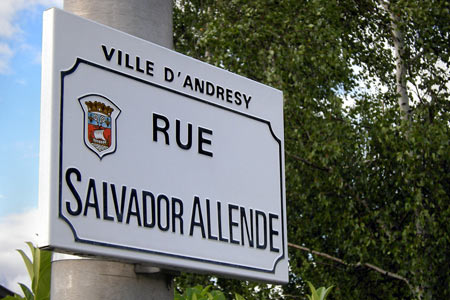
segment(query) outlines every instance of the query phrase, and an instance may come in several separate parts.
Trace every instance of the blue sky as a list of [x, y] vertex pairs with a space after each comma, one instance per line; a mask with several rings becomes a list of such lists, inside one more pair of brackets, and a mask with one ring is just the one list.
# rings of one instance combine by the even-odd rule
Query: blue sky
[[25, 45], [24, 41], [10, 41], [14, 54], [9, 61], [5, 63], [4, 73], [0, 75], [0, 88], [1, 92], [0, 99], [0, 138], [1, 142], [0, 151], [0, 164], [1, 168], [0, 179], [0, 215], [23, 212], [31, 207], [36, 206], [38, 157], [39, 137], [39, 120], [40, 66], [37, 56], [39, 41], [38, 37], [40, 24], [39, 17], [32, 12], [24, 11], [18, 14], [22, 24], [24, 39], [28, 41]]
[[42, 27], [42, 7], [37, 7], [29, 10], [25, 9], [17, 12], [13, 20], [17, 31], [9, 38], [2, 38], [0, 45], [5, 45], [10, 49], [9, 55], [3, 57], [0, 72], [0, 129], [0, 217], [13, 213], [22, 213], [31, 208], [37, 207], [38, 175], [39, 131], [40, 89], [40, 77], [41, 67], [40, 62]]
[[0, 284], [5, 286], [15, 291], [19, 290], [17, 281], [26, 281], [26, 272], [20, 257], [15, 249], [20, 248], [25, 249], [25, 241], [34, 239], [34, 228], [38, 218], [36, 212], [38, 204], [39, 129], [40, 115], [41, 38], [42, 34], [42, 12], [49, 7], [62, 7], [62, 0], [0, 0]]

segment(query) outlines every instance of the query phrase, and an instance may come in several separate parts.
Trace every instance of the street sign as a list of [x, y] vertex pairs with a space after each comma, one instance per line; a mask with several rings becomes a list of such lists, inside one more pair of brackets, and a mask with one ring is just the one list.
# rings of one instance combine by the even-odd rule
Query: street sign
[[232, 277], [282, 283], [288, 282], [288, 266], [284, 180], [283, 100], [280, 91], [121, 32], [57, 9], [50, 9], [44, 13], [39, 204], [44, 217], [40, 246], [62, 252], [105, 257], [134, 262], [149, 263], [161, 267], [214, 273]]

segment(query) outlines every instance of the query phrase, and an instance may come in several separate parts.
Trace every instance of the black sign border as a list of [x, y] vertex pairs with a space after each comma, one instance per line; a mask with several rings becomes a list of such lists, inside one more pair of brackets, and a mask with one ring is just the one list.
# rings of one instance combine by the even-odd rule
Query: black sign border
[[[67, 223], [72, 231], [75, 242], [83, 243], [93, 245], [132, 251], [172, 257], [180, 259], [200, 262], [253, 271], [265, 273], [270, 273], [274, 274], [278, 263], [286, 257], [285, 250], [286, 248], [284, 218], [284, 193], [282, 161], [282, 147], [281, 140], [275, 134], [272, 128], [270, 121], [240, 112], [205, 100], [195, 96], [191, 95], [136, 77], [129, 74], [118, 71], [81, 58], [77, 57], [75, 64], [68, 70], [59, 72], [61, 76], [60, 117], [60, 132], [59, 171], [59, 217]], [[202, 103], [240, 115], [265, 124], [269, 127], [270, 132], [272, 136], [278, 144], [279, 151], [280, 181], [281, 219], [282, 254], [275, 260], [272, 269], [265, 269], [242, 265], [187, 256], [145, 249], [107, 243], [89, 240], [78, 237], [77, 233], [74, 227], [66, 217], [62, 213], [62, 196], [63, 174], [62, 166], [63, 156], [63, 121], [64, 99], [64, 78], [76, 71], [80, 64], [84, 64], [131, 79], [135, 80], [141, 83], [165, 90]]]

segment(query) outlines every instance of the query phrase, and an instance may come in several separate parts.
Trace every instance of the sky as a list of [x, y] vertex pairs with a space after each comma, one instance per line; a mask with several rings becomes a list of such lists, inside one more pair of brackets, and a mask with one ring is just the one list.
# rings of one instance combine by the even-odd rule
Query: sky
[[20, 292], [18, 281], [30, 285], [26, 269], [19, 254], [16, 249], [27, 250], [26, 241], [36, 242], [35, 228], [39, 218], [37, 213], [38, 201], [39, 132], [40, 110], [41, 54], [42, 22], [42, 12], [51, 7], [62, 7], [63, 0], [0, 0], [0, 284], [16, 292]]

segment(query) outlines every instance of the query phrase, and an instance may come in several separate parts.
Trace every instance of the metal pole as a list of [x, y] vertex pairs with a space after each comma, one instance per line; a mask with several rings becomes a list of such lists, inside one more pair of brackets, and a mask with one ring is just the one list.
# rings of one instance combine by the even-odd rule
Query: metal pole
[[94, 259], [77, 259], [52, 261], [51, 288], [51, 300], [96, 300], [100, 299], [117, 300], [122, 299], [145, 300], [174, 300], [172, 284], [172, 277], [168, 274], [157, 272], [153, 274], [147, 272], [143, 274], [137, 271], [136, 266], [132, 264]]
[[[52, 261], [51, 300], [63, 299], [65, 300], [130, 299], [136, 300], [145, 299], [171, 300], [174, 299], [171, 276], [163, 273], [157, 268], [143, 266], [126, 263], [109, 261], [98, 259], [65, 259]], [[168, 48], [173, 49], [172, 32], [172, 0], [64, 0], [64, 9], [75, 14], [117, 29]]]
[[64, 9], [75, 14], [100, 23], [163, 46], [167, 48], [173, 49], [172, 12], [172, 0], [64, 0]]

